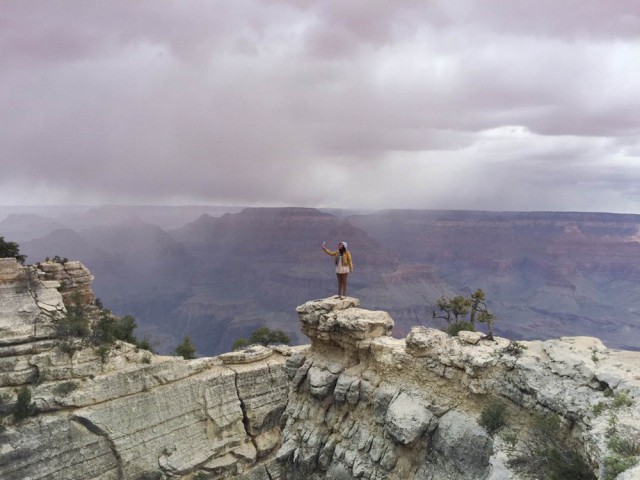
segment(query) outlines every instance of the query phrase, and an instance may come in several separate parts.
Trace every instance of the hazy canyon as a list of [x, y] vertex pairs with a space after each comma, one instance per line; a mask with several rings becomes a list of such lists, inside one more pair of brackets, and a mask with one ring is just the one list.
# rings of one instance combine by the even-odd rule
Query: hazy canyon
[[413, 325], [444, 327], [431, 313], [439, 296], [465, 294], [482, 287], [496, 318], [496, 333], [513, 339], [544, 339], [567, 335], [597, 336], [609, 347], [637, 349], [640, 344], [640, 216], [597, 213], [435, 211], [419, 210], [362, 212], [289, 208], [175, 207], [12, 207], [0, 207], [0, 234], [7, 240], [18, 241], [30, 264], [56, 255], [82, 261], [95, 275], [94, 291], [115, 313], [135, 315], [141, 336], [148, 335], [162, 353], [170, 351], [186, 333], [195, 339], [199, 353], [209, 355], [229, 350], [234, 339], [246, 335], [261, 324], [285, 330], [297, 343], [303, 343], [293, 311], [306, 300], [335, 294], [335, 281], [331, 261], [319, 248], [323, 240], [332, 248], [341, 240], [348, 241], [356, 267], [349, 281], [349, 293], [368, 309], [389, 311], [395, 321], [394, 336], [405, 337]]
[[[395, 322], [386, 311], [362, 309], [357, 298], [309, 300], [298, 307], [296, 325], [311, 344], [297, 347], [252, 347], [246, 350], [193, 360], [155, 355], [121, 341], [101, 350], [81, 339], [61, 341], [55, 326], [67, 316], [70, 301], [84, 305], [88, 315], [92, 308], [91, 273], [78, 261], [22, 267], [13, 259], [0, 259], [0, 479], [136, 480], [200, 479], [282, 480], [361, 479], [380, 480], [520, 480], [551, 477], [531, 447], [537, 443], [562, 453], [560, 465], [575, 472], [579, 464], [584, 476], [561, 477], [633, 480], [640, 476], [637, 451], [621, 469], [613, 439], [637, 442], [640, 437], [640, 377], [637, 370], [640, 353], [607, 348], [598, 338], [572, 337], [514, 344], [500, 337], [488, 342], [480, 332], [462, 332], [457, 338], [435, 329], [417, 326], [401, 339], [390, 337]], [[497, 401], [506, 409], [506, 419], [497, 432], [482, 420], [485, 410]], [[558, 430], [546, 429], [540, 437], [538, 419], [557, 419]], [[20, 388], [31, 392], [31, 409], [26, 413], [20, 397]]]

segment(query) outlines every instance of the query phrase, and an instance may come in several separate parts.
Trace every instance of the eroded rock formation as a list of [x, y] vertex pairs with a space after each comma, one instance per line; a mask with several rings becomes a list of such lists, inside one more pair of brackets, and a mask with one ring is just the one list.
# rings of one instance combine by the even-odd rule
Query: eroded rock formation
[[[536, 342], [487, 341], [480, 333], [464, 332], [453, 338], [440, 331], [416, 326], [404, 340], [390, 337], [394, 321], [386, 312], [361, 309], [358, 300], [331, 298], [310, 301], [297, 308], [302, 330], [311, 340], [310, 347], [256, 347], [215, 357], [192, 360], [155, 355], [120, 341], [106, 351], [84, 344], [69, 351], [61, 348], [54, 324], [65, 316], [67, 298], [91, 302], [90, 273], [80, 265], [23, 267], [12, 260], [0, 259], [0, 410], [6, 417], [0, 437], [0, 479], [105, 479], [236, 478], [251, 480], [304, 479], [526, 479], [511, 461], [516, 444], [511, 435], [526, 440], [533, 414], [553, 415], [561, 420], [564, 441], [580, 454], [597, 478], [604, 478], [614, 412], [615, 427], [633, 439], [640, 437], [640, 353], [608, 349], [595, 338], [576, 337]], [[482, 410], [497, 399], [505, 405], [508, 415], [505, 428], [492, 435], [478, 423]], [[38, 415], [16, 422], [9, 416], [17, 401], [18, 388], [29, 387]], [[621, 473], [619, 480], [640, 479], [640, 465]], [[613, 411], [611, 405], [616, 397], [627, 400]]]
[[66, 311], [62, 296], [89, 301], [93, 299], [84, 267], [47, 264], [42, 268], [21, 266], [13, 260], [0, 259], [0, 394], [3, 414], [8, 415], [16, 404], [18, 387], [28, 386], [39, 414], [19, 422], [5, 418], [4, 430], [0, 435], [0, 479], [113, 479], [180, 478], [198, 472], [216, 478], [243, 474], [250, 478], [278, 478], [277, 466], [271, 465], [280, 441], [280, 417], [286, 406], [289, 382], [284, 369], [289, 348], [268, 349], [257, 363], [242, 363], [252, 359], [252, 349], [239, 355], [234, 362], [223, 363], [222, 358], [205, 358], [189, 361], [176, 357], [157, 356], [123, 342], [117, 342], [105, 353], [92, 346], [80, 346], [68, 353], [60, 349], [60, 339], [55, 338], [55, 323]]
[[[638, 439], [640, 434], [640, 355], [636, 352], [610, 350], [595, 338], [578, 337], [514, 344], [505, 339], [485, 340], [480, 332], [463, 332], [456, 338], [434, 329], [415, 326], [405, 340], [388, 337], [393, 323], [387, 313], [361, 310], [356, 299], [332, 299], [308, 302], [298, 308], [302, 329], [313, 341], [310, 349], [293, 356], [286, 362], [292, 383], [290, 397], [283, 419], [282, 446], [278, 453], [286, 478], [451, 479], [500, 479], [525, 478], [508, 466], [507, 448], [501, 435], [491, 436], [478, 423], [481, 411], [489, 402], [500, 399], [509, 411], [508, 432], [526, 438], [528, 421], [534, 413], [561, 419], [567, 444], [580, 454], [596, 475], [603, 475], [611, 417], [596, 411], [613, 396], [630, 400], [630, 405], [615, 412], [618, 427], [624, 426], [625, 435]], [[618, 478], [640, 478], [640, 467], [635, 467]]]

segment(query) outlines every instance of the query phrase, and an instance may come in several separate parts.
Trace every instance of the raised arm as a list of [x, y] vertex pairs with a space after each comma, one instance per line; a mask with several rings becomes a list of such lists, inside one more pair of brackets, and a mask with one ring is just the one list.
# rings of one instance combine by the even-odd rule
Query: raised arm
[[338, 251], [334, 251], [336, 252], [329, 250], [326, 246], [326, 242], [323, 242], [321, 245], [322, 248], [325, 253], [331, 256], [336, 256], [338, 253]]

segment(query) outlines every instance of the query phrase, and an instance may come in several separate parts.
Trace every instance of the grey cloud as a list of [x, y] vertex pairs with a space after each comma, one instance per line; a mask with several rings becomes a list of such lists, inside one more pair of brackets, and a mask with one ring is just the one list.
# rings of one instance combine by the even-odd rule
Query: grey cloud
[[[228, 203], [369, 206], [500, 208], [500, 204], [553, 206], [554, 202], [583, 204], [584, 190], [572, 180], [580, 177], [612, 204], [625, 190], [618, 179], [594, 184], [595, 173], [617, 155], [638, 159], [638, 110], [640, 103], [639, 9], [634, 2], [568, 1], [521, 2], [419, 1], [341, 2], [298, 1], [178, 2], [136, 1], [54, 2], [26, 1], [8, 3], [0, 14], [0, 41], [7, 51], [0, 61], [0, 159], [2, 167], [0, 203], [37, 186], [38, 197], [94, 199], [98, 202], [134, 201], [157, 204], [173, 199]], [[523, 128], [527, 135], [486, 136], [509, 126]], [[486, 186], [480, 193], [466, 177], [486, 178]], [[450, 185], [463, 175], [467, 194]], [[634, 168], [621, 178], [638, 179]], [[397, 171], [412, 178], [397, 180]], [[507, 192], [502, 185], [519, 185]]]

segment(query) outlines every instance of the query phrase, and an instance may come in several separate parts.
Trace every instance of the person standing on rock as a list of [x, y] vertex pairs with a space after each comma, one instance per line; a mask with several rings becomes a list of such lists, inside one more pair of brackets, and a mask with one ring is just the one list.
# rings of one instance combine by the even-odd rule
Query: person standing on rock
[[325, 253], [331, 256], [335, 257], [336, 272], [338, 284], [338, 298], [346, 298], [347, 294], [348, 274], [353, 272], [353, 264], [351, 255], [347, 248], [347, 242], [339, 242], [337, 251], [332, 251], [327, 248], [324, 241], [321, 246]]

